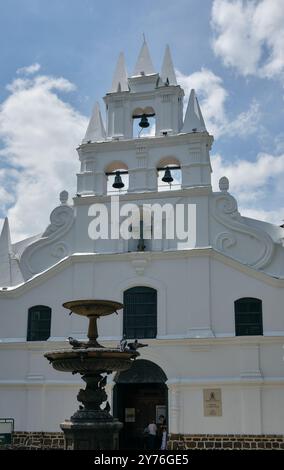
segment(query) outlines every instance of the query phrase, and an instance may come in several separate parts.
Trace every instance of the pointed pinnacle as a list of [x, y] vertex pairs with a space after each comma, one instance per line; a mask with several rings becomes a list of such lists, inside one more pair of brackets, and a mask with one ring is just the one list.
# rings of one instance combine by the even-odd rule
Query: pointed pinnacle
[[10, 254], [12, 250], [11, 247], [11, 240], [10, 233], [9, 222], [8, 217], [6, 217], [3, 224], [2, 231], [0, 237], [0, 254], [2, 255], [6, 255]]
[[161, 72], [161, 78], [164, 84], [167, 83], [168, 85], [172, 85], [176, 86], [177, 84], [176, 76], [173, 64], [170, 50], [169, 45], [167, 45], [165, 51], [162, 67]]
[[104, 126], [100, 110], [100, 107], [98, 102], [96, 102], [95, 106], [94, 106], [92, 115], [84, 138], [82, 142], [85, 143], [100, 141], [105, 140], [106, 136], [106, 132]]
[[149, 75], [154, 74], [155, 72], [154, 68], [150, 54], [146, 40], [144, 37], [144, 41], [141, 48], [136, 64], [134, 71], [132, 76]]
[[206, 127], [197, 98], [195, 94], [195, 90], [192, 88], [190, 95], [187, 108], [185, 117], [183, 125], [182, 132], [188, 133], [195, 132], [202, 132], [206, 131]]
[[118, 59], [113, 78], [111, 90], [110, 92], [113, 93], [120, 91], [122, 92], [124, 91], [128, 91], [129, 87], [128, 86], [128, 76], [123, 52], [121, 52]]

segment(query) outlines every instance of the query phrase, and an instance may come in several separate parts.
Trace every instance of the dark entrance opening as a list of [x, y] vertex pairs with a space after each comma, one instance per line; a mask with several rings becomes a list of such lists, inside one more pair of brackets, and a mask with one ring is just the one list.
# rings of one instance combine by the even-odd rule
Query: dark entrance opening
[[[149, 440], [147, 434], [143, 431], [153, 419], [157, 425], [158, 429], [155, 445], [156, 449], [160, 448], [161, 429], [162, 425], [167, 425], [168, 419], [168, 391], [166, 383], [167, 377], [161, 368], [157, 365], [147, 360], [140, 359], [135, 361], [130, 370], [116, 374], [115, 380], [116, 384], [113, 391], [113, 408], [114, 416], [118, 418], [124, 425], [120, 435], [120, 449], [147, 449], [149, 446]], [[161, 416], [165, 417], [162, 420]]]

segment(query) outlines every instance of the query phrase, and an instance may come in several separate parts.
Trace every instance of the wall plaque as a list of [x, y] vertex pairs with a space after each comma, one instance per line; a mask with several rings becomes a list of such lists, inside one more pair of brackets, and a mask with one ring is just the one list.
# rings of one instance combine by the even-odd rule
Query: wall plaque
[[125, 422], [135, 422], [135, 408], [125, 408]]
[[203, 392], [204, 414], [204, 416], [222, 416], [222, 406], [221, 389], [204, 389]]

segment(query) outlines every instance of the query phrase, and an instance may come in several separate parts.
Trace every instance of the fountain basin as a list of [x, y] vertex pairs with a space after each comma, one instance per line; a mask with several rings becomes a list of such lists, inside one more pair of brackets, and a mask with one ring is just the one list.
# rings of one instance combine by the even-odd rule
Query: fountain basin
[[69, 309], [76, 314], [88, 317], [94, 316], [98, 317], [108, 315], [119, 310], [123, 308], [123, 304], [114, 301], [104, 300], [92, 300], [88, 299], [86, 300], [78, 300], [66, 302], [63, 305], [64, 308]]
[[82, 374], [93, 372], [111, 372], [114, 370], [121, 371], [129, 369], [133, 361], [140, 353], [133, 351], [121, 351], [116, 348], [88, 348], [68, 349], [49, 352], [44, 355], [51, 363], [54, 369], [65, 372], [81, 373]]

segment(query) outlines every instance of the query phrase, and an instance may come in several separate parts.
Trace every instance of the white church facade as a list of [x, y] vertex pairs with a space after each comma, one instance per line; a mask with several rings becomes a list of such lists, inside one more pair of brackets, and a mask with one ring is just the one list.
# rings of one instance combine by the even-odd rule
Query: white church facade
[[[62, 190], [59, 205], [50, 214], [50, 224], [41, 234], [14, 244], [10, 238], [8, 218], [4, 222], [0, 243], [0, 418], [14, 418], [16, 436], [58, 435], [60, 423], [71, 416], [77, 407], [76, 396], [81, 385], [80, 377], [55, 371], [43, 356], [45, 352], [66, 347], [69, 336], [79, 339], [86, 337], [87, 320], [69, 314], [61, 305], [66, 301], [80, 299], [109, 299], [124, 303], [123, 311], [100, 320], [98, 325], [101, 344], [116, 346], [124, 335], [129, 339], [138, 338], [147, 345], [130, 371], [109, 377], [107, 389], [113, 414], [124, 422], [124, 435], [132, 435], [137, 445], [149, 420], [165, 416], [170, 446], [205, 447], [203, 436], [214, 436], [222, 447], [228, 435], [243, 448], [262, 442], [261, 446], [284, 447], [284, 228], [242, 216], [238, 211], [237, 200], [229, 193], [229, 181], [224, 176], [219, 183], [219, 192], [212, 191], [210, 154], [213, 138], [207, 131], [194, 89], [191, 93], [186, 113], [183, 119], [183, 90], [177, 83], [170, 52], [167, 46], [161, 73], [155, 72], [146, 42], [143, 43], [133, 75], [127, 74], [123, 54], [119, 57], [111, 89], [104, 98], [106, 110], [106, 127], [97, 103], [85, 136], [78, 150], [81, 167], [77, 177], [77, 192], [72, 199]], [[166, 208], [161, 216], [162, 236], [146, 238], [138, 228], [137, 238], [113, 238], [94, 239], [90, 235], [90, 223], [95, 219], [94, 204], [99, 204], [110, 210], [111, 195], [119, 196], [119, 204], [135, 204], [140, 208], [146, 204], [185, 205], [195, 209], [188, 213], [187, 226], [195, 228], [191, 243], [182, 243], [176, 236], [168, 238], [164, 235]], [[142, 122], [150, 131], [143, 127], [137, 134], [137, 124]], [[153, 235], [151, 216], [148, 231]], [[146, 224], [141, 215], [140, 227]], [[111, 218], [108, 233], [113, 229]]]

